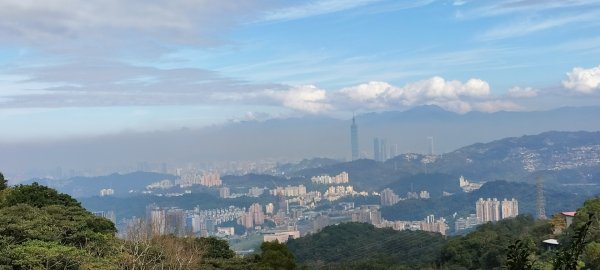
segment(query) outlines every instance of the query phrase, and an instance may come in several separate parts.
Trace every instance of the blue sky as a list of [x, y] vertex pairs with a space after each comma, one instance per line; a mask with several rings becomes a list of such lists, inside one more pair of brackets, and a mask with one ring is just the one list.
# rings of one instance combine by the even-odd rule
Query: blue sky
[[255, 120], [316, 114], [337, 117], [347, 117], [353, 112], [404, 110], [421, 105], [434, 104], [455, 112], [515, 110], [541, 110], [564, 106], [600, 105], [600, 19], [600, 1], [579, 0], [439, 1], [430, 0], [394, 1], [377, 0], [243, 1], [176, 0], [172, 1], [38, 1], [9, 0], [0, 2], [0, 122], [4, 126], [0, 141], [55, 139], [106, 134], [127, 131], [143, 131], [212, 125], [242, 120]]

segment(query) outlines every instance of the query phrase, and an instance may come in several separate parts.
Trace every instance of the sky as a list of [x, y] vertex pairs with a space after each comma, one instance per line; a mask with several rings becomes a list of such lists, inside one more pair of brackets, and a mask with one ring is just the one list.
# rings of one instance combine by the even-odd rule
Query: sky
[[58, 140], [131, 131], [148, 131], [208, 126], [240, 121], [305, 116], [348, 118], [354, 113], [410, 109], [417, 106], [434, 104], [456, 113], [545, 110], [565, 106], [600, 106], [600, 19], [600, 1], [580, 0], [437, 1], [433, 0], [312, 0], [306, 1], [262, 0], [156, 0], [106, 1], [84, 0], [2, 0], [0, 4], [0, 125], [0, 142]]

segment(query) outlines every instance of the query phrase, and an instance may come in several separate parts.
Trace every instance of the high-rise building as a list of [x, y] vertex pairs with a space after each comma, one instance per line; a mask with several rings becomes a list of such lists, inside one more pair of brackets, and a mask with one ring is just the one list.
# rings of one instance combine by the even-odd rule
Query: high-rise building
[[352, 222], [354, 222], [369, 223], [375, 225], [376, 225], [380, 224], [382, 220], [381, 216], [381, 212], [379, 210], [379, 206], [377, 205], [363, 205], [358, 209], [351, 210]]
[[374, 160], [377, 161], [381, 161], [380, 148], [380, 143], [378, 138], [374, 138], [373, 143], [373, 150]]
[[358, 138], [358, 128], [355, 121], [355, 117], [353, 116], [352, 120], [351, 131], [351, 146], [352, 160], [358, 160], [359, 158]]
[[222, 181], [218, 172], [207, 172], [202, 175], [200, 184], [204, 186], [212, 187], [214, 186], [218, 186], [222, 185]]
[[446, 230], [447, 232], [448, 227], [444, 218], [439, 218], [441, 219], [436, 220], [434, 215], [429, 215], [421, 222], [420, 223], [420, 229], [424, 231], [435, 232], [437, 232], [443, 235], [446, 235]]
[[265, 219], [265, 215], [264, 213], [261, 205], [257, 203], [254, 203], [249, 207], [247, 212], [242, 215], [238, 220], [238, 224], [240, 224], [247, 228], [253, 228], [254, 226], [263, 224]]
[[185, 218], [185, 214], [183, 209], [176, 208], [166, 209], [165, 222], [165, 234], [172, 234], [178, 236], [183, 236], [185, 233], [185, 224], [186, 226]]
[[434, 140], [433, 136], [429, 136], [428, 139], [428, 149], [429, 155], [433, 155], [435, 154], [434, 149]]
[[380, 202], [382, 206], [390, 206], [395, 204], [400, 200], [398, 195], [393, 192], [393, 190], [387, 188], [383, 190], [380, 195]]
[[222, 198], [228, 198], [230, 195], [230, 188], [228, 187], [221, 187], [219, 190], [219, 197]]
[[485, 200], [481, 198], [476, 202], [476, 214], [478, 222], [481, 223], [492, 221], [499, 221], [497, 220], [518, 216], [518, 201], [515, 199], [510, 200], [504, 199], [502, 202], [497, 200], [496, 198]]
[[257, 197], [261, 196], [264, 192], [264, 188], [255, 187], [251, 187], [249, 190], [248, 195], [252, 197]]
[[261, 205], [257, 203], [255, 203], [251, 205], [248, 212], [253, 215], [254, 222], [256, 225], [260, 225], [264, 223], [265, 216]]
[[515, 217], [519, 214], [518, 209], [518, 202], [516, 199], [512, 198], [512, 200], [508, 201], [510, 200], [505, 199], [501, 202], [502, 212], [502, 219], [511, 218], [511, 217]]
[[389, 158], [388, 153], [387, 141], [385, 139], [381, 139], [380, 142], [380, 161], [385, 161]]
[[272, 215], [274, 212], [274, 204], [272, 203], [268, 203], [265, 207], [266, 211], [266, 214]]
[[151, 215], [147, 216], [149, 222], [150, 228], [150, 232], [154, 235], [162, 235], [165, 233], [166, 227], [166, 211], [156, 206], [154, 206], [149, 210]]
[[486, 201], [481, 198], [476, 202], [476, 211], [477, 217], [480, 223], [492, 221], [496, 221], [500, 220], [500, 202], [496, 198], [492, 199], [488, 198]]

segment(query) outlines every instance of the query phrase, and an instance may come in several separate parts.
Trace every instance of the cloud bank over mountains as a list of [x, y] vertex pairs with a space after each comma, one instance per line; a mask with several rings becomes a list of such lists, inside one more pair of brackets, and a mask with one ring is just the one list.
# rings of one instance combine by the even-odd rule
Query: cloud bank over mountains
[[[336, 111], [366, 111], [403, 110], [423, 105], [436, 105], [453, 112], [464, 113], [471, 111], [493, 112], [505, 110], [516, 111], [525, 109], [519, 101], [557, 93], [547, 93], [537, 88], [516, 86], [508, 90], [505, 95], [494, 94], [488, 81], [477, 78], [472, 78], [465, 81], [448, 79], [438, 76], [407, 83], [401, 86], [396, 86], [384, 81], [372, 81], [339, 89], [322, 89], [315, 85], [260, 84], [224, 77], [217, 72], [196, 68], [181, 68], [165, 69], [106, 61], [91, 64], [85, 62], [48, 66], [23, 68], [14, 70], [11, 79], [17, 84], [29, 89], [30, 92], [17, 94], [10, 91], [1, 96], [0, 105], [7, 108], [45, 108], [70, 107], [127, 106], [198, 105], [231, 104], [269, 106], [285, 108], [295, 112], [313, 114], [327, 114]], [[562, 83], [564, 93], [573, 92], [587, 95], [596, 94], [600, 89], [600, 66], [587, 69], [578, 67], [567, 73]]]

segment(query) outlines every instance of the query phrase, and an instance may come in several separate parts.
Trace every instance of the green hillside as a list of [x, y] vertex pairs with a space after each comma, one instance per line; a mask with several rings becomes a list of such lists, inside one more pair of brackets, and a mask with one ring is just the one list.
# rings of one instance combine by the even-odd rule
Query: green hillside
[[344, 223], [338, 225], [326, 227], [321, 232], [298, 239], [290, 240], [287, 245], [299, 263], [307, 265], [311, 269], [319, 268], [334, 269], [387, 269], [392, 265], [408, 269], [435, 265], [445, 241], [441, 235], [419, 231], [397, 231], [390, 229], [378, 229], [371, 225], [362, 223]]

